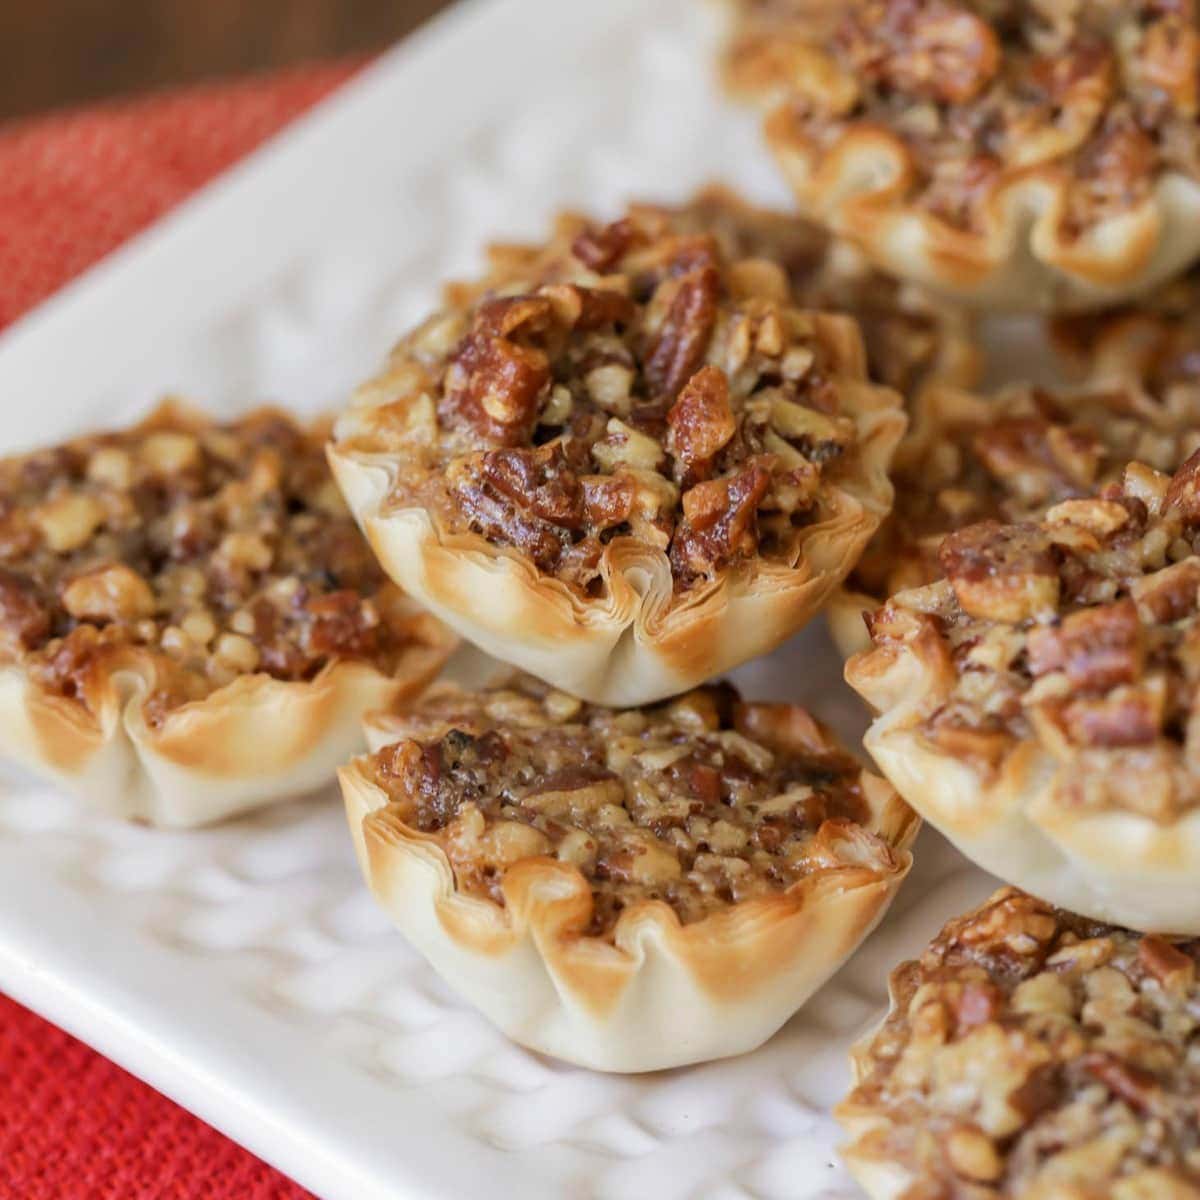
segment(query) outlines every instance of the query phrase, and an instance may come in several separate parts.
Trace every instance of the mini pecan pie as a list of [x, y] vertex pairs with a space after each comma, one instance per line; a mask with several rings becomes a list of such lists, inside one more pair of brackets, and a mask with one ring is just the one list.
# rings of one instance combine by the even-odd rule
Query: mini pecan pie
[[1200, 329], [1194, 319], [1166, 319], [1143, 314], [1110, 322], [1093, 343], [1091, 381], [1077, 388], [1051, 390], [1021, 385], [987, 398], [934, 382], [917, 397], [912, 428], [897, 451], [893, 471], [895, 507], [826, 611], [835, 640], [847, 656], [869, 644], [863, 617], [899, 591], [928, 584], [939, 577], [938, 549], [944, 534], [988, 518], [1008, 522], [1036, 519], [1062, 500], [1086, 497], [1119, 478], [1126, 463], [1137, 460], [1169, 474], [1200, 445]]
[[789, 272], [772, 259], [738, 257], [718, 231], [697, 232], [695, 220], [637, 208], [609, 226], [585, 225], [560, 254], [527, 252], [531, 268], [494, 287], [458, 290], [461, 299], [401, 341], [385, 374], [366, 386], [337, 425], [330, 457], [336, 476], [386, 570], [404, 588], [485, 650], [596, 702], [641, 703], [679, 691], [774, 646], [802, 625], [849, 570], [892, 502], [887, 466], [905, 424], [898, 394], [868, 381], [859, 329], [851, 318], [797, 307]]
[[1094, 498], [1062, 500], [1037, 521], [1009, 525], [989, 520], [947, 535], [938, 552], [944, 580], [899, 594], [871, 617], [872, 649], [849, 660], [846, 678], [879, 713], [865, 744], [902, 795], [986, 869], [1022, 887], [1087, 915], [1150, 931], [1200, 932], [1200, 721], [1196, 702], [1200, 663], [1200, 457], [1197, 452], [1171, 477], [1135, 463]]
[[608, 1071], [650, 1070], [742, 1052], [767, 1039], [836, 968], [878, 921], [909, 868], [916, 818], [883, 781], [863, 770], [806, 711], [789, 705], [745, 703], [728, 685], [707, 686], [655, 707], [620, 710], [591, 706], [526, 676], [473, 693], [440, 684], [409, 714], [371, 717], [367, 737], [376, 752], [345, 767], [341, 777], [349, 821], [366, 881], [387, 913], [446, 979], [518, 1042], [571, 1061]]
[[1200, 38], [1194, 0], [1117, 3], [1112, 0], [851, 0], [847, 5], [812, 3], [775, 4], [745, 1], [734, 5], [740, 24], [725, 65], [735, 90], [751, 93], [769, 109], [766, 134], [805, 211], [861, 246], [875, 262], [897, 275], [956, 294], [974, 306], [1059, 309], [1093, 307], [1144, 291], [1178, 272], [1200, 253]]
[[902, 964], [891, 976], [891, 1010], [882, 1027], [853, 1051], [855, 1086], [836, 1114], [855, 1140], [843, 1152], [851, 1170], [874, 1200], [1196, 1200], [1200, 1195], [1200, 1068], [1195, 1051], [1200, 1025], [1200, 944], [1138, 934], [1067, 913], [1013, 889], [1002, 889], [976, 910], [948, 923], [919, 958]]
[[327, 427], [306, 431], [281, 412], [265, 410], [225, 425], [170, 404], [137, 426], [0, 461], [0, 747], [3, 753], [66, 784], [112, 812], [171, 825], [195, 824], [324, 783], [359, 744], [362, 713], [412, 694], [436, 673], [453, 642], [433, 618], [418, 613], [383, 576], [342, 502], [323, 458]]

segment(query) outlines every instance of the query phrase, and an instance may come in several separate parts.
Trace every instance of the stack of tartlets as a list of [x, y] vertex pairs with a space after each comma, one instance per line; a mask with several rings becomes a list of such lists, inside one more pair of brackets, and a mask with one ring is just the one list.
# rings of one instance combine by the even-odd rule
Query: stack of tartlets
[[[763, 213], [714, 187], [680, 208], [637, 202], [612, 221], [564, 213], [544, 245], [496, 245], [481, 279], [457, 284], [331, 423], [307, 428], [274, 411], [222, 424], [171, 406], [137, 426], [0, 463], [0, 693], [3, 749], [114, 812], [172, 826], [212, 820], [339, 778], [364, 880], [396, 924], [451, 984], [522, 1044], [592, 1068], [638, 1072], [742, 1052], [766, 1040], [865, 938], [904, 880], [921, 816], [1011, 887], [946, 927], [924, 954], [892, 975], [892, 1014], [855, 1053], [848, 1162], [874, 1197], [1200, 1197], [1197, 953], [1200, 847], [1200, 339], [1192, 261], [1200, 255], [1200, 26], [1191, 0], [848, 0], [733, 0], [722, 74], [732, 93], [764, 108], [766, 137], [795, 190], [801, 214]], [[719, 675], [779, 647], [821, 612], [847, 658], [846, 679], [876, 713], [864, 743], [887, 779], [871, 774], [804, 708], [744, 698]], [[994, 312], [1035, 318], [1062, 374], [1052, 388], [985, 354]], [[461, 635], [507, 666], [485, 687], [431, 684]]]

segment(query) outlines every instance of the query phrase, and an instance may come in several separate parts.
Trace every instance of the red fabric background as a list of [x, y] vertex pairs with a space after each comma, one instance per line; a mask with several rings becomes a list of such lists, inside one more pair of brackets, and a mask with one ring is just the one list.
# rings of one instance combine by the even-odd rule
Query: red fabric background
[[[9, 323], [195, 190], [333, 89], [356, 68], [345, 64], [312, 68], [229, 85], [206, 87], [105, 108], [0, 126], [0, 328]], [[300, 1200], [308, 1193], [107, 1060], [7, 998], [0, 995], [0, 1197], [24, 1200]]]

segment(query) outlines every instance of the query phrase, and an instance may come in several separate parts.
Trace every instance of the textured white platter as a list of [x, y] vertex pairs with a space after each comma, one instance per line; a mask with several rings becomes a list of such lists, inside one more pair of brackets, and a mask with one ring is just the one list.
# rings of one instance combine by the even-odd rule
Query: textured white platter
[[[0, 987], [109, 1055], [329, 1200], [424, 1197], [830, 1198], [857, 1194], [836, 1162], [837, 1133], [826, 1112], [846, 1086], [845, 1048], [883, 1009], [886, 971], [992, 885], [928, 830], [918, 846], [919, 864], [881, 931], [766, 1048], [738, 1060], [637, 1078], [607, 1078], [564, 1067], [512, 1046], [454, 998], [376, 912], [360, 887], [339, 806], [332, 793], [199, 834], [167, 835], [110, 822], [21, 777], [0, 780]], [[179, 390], [228, 412], [268, 399], [308, 411], [336, 404], [435, 295], [438, 280], [473, 268], [483, 241], [498, 235], [536, 236], [563, 203], [615, 213], [627, 197], [681, 199], [705, 181], [724, 178], [762, 201], [785, 200], [749, 117], [719, 106], [710, 84], [707, 16], [694, 0], [473, 0], [406, 43], [308, 119], [0, 338], [0, 450], [25, 446], [145, 411], [163, 391]], [[862, 722], [822, 628], [812, 628], [777, 655], [737, 673], [746, 692], [805, 701], [854, 737]]]

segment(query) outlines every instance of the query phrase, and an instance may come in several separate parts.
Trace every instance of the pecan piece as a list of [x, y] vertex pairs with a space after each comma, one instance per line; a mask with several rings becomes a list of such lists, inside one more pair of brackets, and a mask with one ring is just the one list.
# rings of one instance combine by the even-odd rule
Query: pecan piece
[[24, 649], [29, 649], [46, 639], [51, 631], [51, 622], [36, 585], [28, 577], [0, 567], [0, 645], [9, 653], [15, 654]]
[[1055, 610], [1059, 597], [1060, 583], [1057, 567], [1044, 534], [1036, 526], [1024, 524], [1005, 526], [995, 521], [986, 521], [949, 534], [939, 548], [939, 562], [948, 579], [963, 610], [970, 615], [983, 619], [1014, 623]]
[[1141, 618], [1150, 624], [1169, 624], [1196, 613], [1200, 599], [1200, 557], [1191, 557], [1135, 580], [1130, 589]]
[[978, 95], [997, 73], [1001, 59], [999, 40], [987, 23], [961, 5], [944, 0], [870, 0], [856, 5], [838, 32], [838, 45], [858, 73], [902, 92], [946, 103], [963, 103]]
[[1080, 1061], [1082, 1068], [1102, 1083], [1115, 1095], [1140, 1112], [1146, 1112], [1152, 1108], [1160, 1090], [1157, 1079], [1153, 1074], [1106, 1051], [1093, 1051], [1084, 1056]]
[[1028, 641], [1029, 668], [1035, 677], [1062, 670], [1075, 688], [1100, 693], [1121, 684], [1134, 683], [1140, 676], [1144, 659], [1142, 628], [1132, 600], [1124, 599], [1114, 604], [1081, 610], [1067, 616], [1057, 628], [1040, 627], [1031, 631]]
[[1193, 958], [1174, 945], [1155, 935], [1147, 935], [1141, 940], [1138, 950], [1138, 961], [1147, 973], [1165, 987], [1181, 984], [1189, 984], [1194, 979], [1196, 966]]
[[666, 315], [646, 354], [644, 374], [652, 396], [662, 400], [673, 400], [683, 386], [695, 373], [703, 361], [716, 320], [720, 281], [710, 244], [706, 250], [688, 250], [676, 263], [696, 262], [678, 281], [676, 291]]
[[737, 426], [730, 404], [727, 377], [719, 368], [707, 366], [690, 378], [667, 415], [668, 431], [667, 449], [675, 460], [675, 477], [682, 487], [706, 478], [711, 474], [713, 461], [718, 453], [734, 436]]
[[632, 246], [636, 236], [632, 222], [627, 217], [598, 229], [589, 229], [578, 235], [572, 243], [572, 254], [593, 272], [604, 273], [610, 271]]
[[439, 403], [439, 417], [451, 427], [467, 426], [483, 439], [504, 446], [515, 446], [530, 438], [540, 404], [551, 383], [549, 361], [543, 349], [515, 341], [518, 335], [530, 340], [545, 335], [552, 323], [553, 307], [547, 298], [525, 296], [491, 301], [482, 307], [471, 330], [458, 347], [446, 373], [444, 392]]
[[1176, 509], [1186, 523], [1193, 524], [1200, 522], [1200, 449], [1189, 457], [1173, 475], [1168, 486], [1164, 500], [1164, 509]]
[[583, 489], [563, 450], [562, 442], [556, 441], [535, 449], [507, 449], [481, 452], [452, 463], [446, 472], [447, 484], [472, 522], [485, 536], [502, 541], [528, 553], [540, 569], [551, 569], [560, 559], [569, 532], [581, 528], [584, 514]]
[[697, 484], [682, 496], [683, 519], [672, 541], [669, 554], [677, 580], [685, 581], [709, 574], [739, 557], [753, 555], [757, 549], [757, 509], [771, 483], [770, 459], [764, 455], [750, 460], [744, 468], [730, 475]]
[[1074, 745], [1083, 747], [1112, 748], [1151, 745], [1158, 739], [1162, 721], [1161, 695], [1146, 687], [1123, 686], [1101, 698], [1077, 698], [1052, 707], [1063, 730]]
[[305, 607], [312, 620], [308, 631], [306, 648], [310, 654], [325, 657], [348, 656], [369, 656], [376, 650], [379, 641], [380, 623], [377, 614], [363, 602], [363, 597], [354, 591], [342, 590], [311, 598]]

